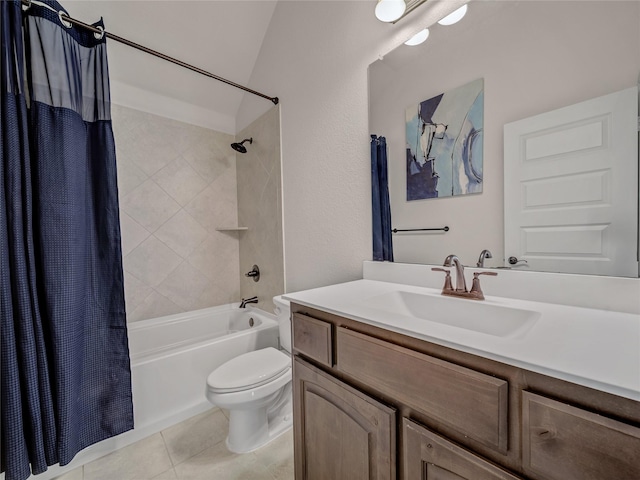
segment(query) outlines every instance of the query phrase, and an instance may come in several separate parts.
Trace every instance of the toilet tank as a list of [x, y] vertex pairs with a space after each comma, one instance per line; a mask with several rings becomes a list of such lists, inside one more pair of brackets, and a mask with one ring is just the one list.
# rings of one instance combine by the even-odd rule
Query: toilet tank
[[275, 306], [274, 312], [277, 318], [279, 325], [280, 344], [281, 348], [291, 353], [291, 330], [290, 307], [290, 303], [288, 300], [284, 300], [281, 295], [279, 295], [272, 298]]

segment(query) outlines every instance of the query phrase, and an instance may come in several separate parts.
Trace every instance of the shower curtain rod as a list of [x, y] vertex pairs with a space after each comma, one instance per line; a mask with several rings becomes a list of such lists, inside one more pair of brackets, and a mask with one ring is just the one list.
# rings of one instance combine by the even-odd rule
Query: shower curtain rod
[[[187, 63], [121, 37], [68, 16], [65, 12], [57, 12], [61, 21], [68, 22], [72, 24], [89, 30], [97, 34], [104, 35], [108, 38], [131, 47], [193, 71], [200, 74], [224, 83], [252, 94], [270, 100], [276, 106], [279, 102], [278, 97], [272, 97], [236, 83], [189, 64]], [[50, 6], [41, 2], [34, 0], [21, 0], [22, 5], [28, 8], [33, 4], [53, 10]]]

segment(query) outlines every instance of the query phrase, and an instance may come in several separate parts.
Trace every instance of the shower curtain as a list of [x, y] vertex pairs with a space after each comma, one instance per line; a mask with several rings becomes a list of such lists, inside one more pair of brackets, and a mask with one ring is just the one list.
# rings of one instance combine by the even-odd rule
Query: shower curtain
[[[23, 14], [20, 0], [0, 0], [1, 77], [0, 148], [1, 159], [0, 182], [0, 279], [1, 333], [0, 337], [1, 465], [7, 480], [21, 480], [46, 470], [48, 465], [69, 463], [77, 452], [90, 445], [133, 428], [130, 370], [125, 314], [114, 142], [110, 119], [109, 88], [105, 41], [87, 31], [65, 26], [56, 12], [34, 4]], [[57, 12], [63, 9], [56, 1], [43, 0]]]
[[373, 261], [389, 261], [393, 262], [393, 249], [392, 242], [390, 200], [389, 202], [387, 167], [387, 153], [386, 138], [381, 136], [371, 135], [371, 169], [372, 191], [372, 219], [373, 241]]

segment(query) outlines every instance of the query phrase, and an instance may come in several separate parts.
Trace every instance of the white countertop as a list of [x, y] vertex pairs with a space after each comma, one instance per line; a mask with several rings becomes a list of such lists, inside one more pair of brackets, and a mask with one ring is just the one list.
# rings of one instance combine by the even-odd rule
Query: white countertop
[[[388, 313], [365, 306], [367, 298], [395, 291], [399, 291], [436, 295], [440, 293], [439, 289], [370, 280], [359, 280], [351, 282], [282, 295], [287, 300], [413, 337], [473, 354], [631, 399], [640, 401], [640, 315], [491, 296], [486, 296], [486, 303], [539, 312], [540, 316], [529, 330], [513, 337], [500, 337], [402, 315]], [[455, 299], [462, 302], [475, 302], [467, 299]]]

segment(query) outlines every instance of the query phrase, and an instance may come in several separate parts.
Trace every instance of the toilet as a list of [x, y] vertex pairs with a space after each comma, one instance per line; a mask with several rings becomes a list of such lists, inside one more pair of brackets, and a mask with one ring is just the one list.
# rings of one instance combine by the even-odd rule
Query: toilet
[[273, 300], [276, 306], [275, 311], [278, 320], [281, 350], [271, 347], [245, 353], [226, 362], [214, 370], [207, 378], [206, 396], [211, 403], [221, 408], [229, 410], [229, 432], [226, 442], [228, 450], [237, 453], [247, 453], [258, 449], [288, 430], [292, 425], [292, 377], [290, 304], [277, 295]]

